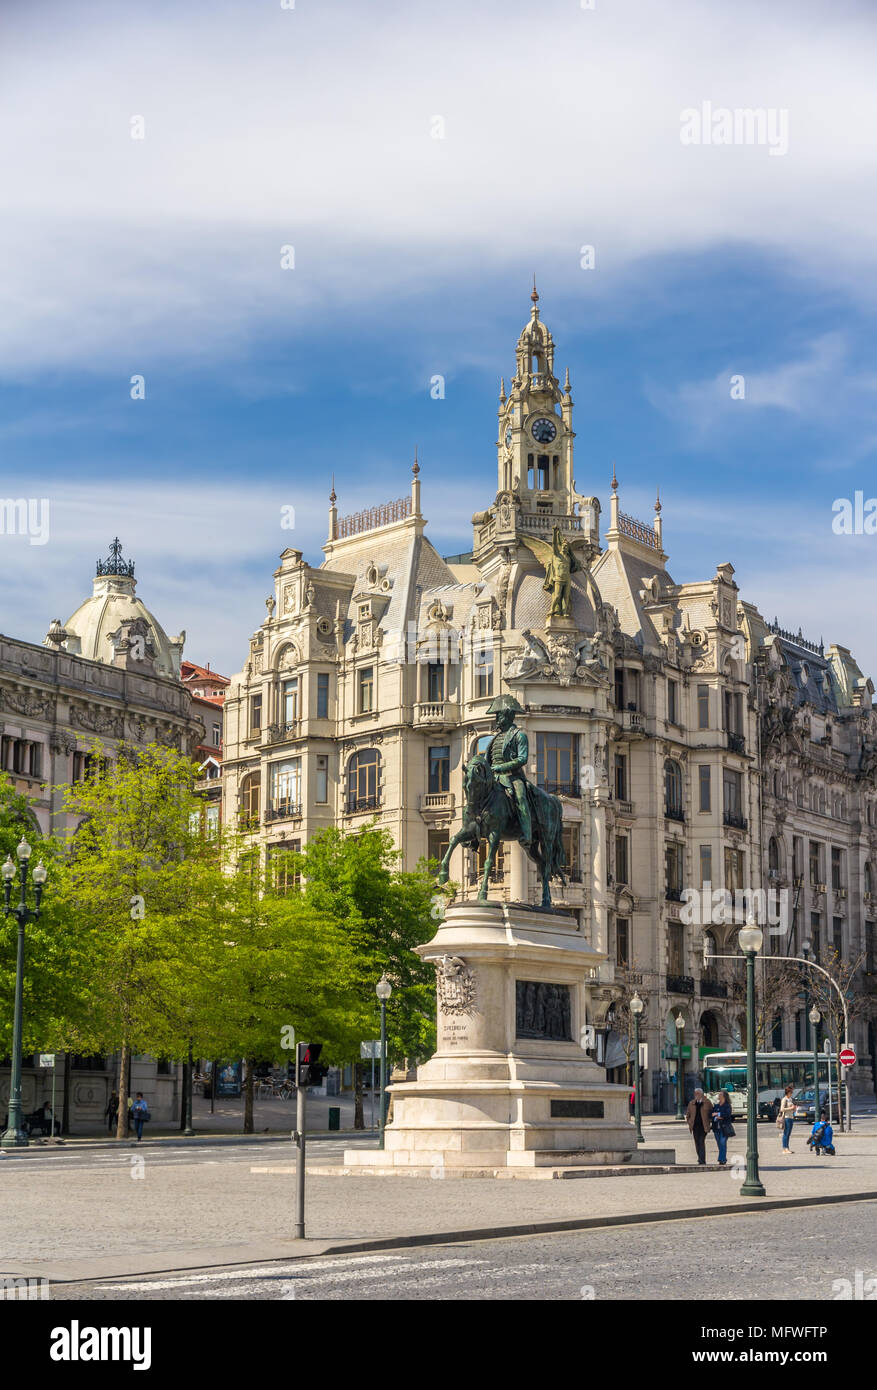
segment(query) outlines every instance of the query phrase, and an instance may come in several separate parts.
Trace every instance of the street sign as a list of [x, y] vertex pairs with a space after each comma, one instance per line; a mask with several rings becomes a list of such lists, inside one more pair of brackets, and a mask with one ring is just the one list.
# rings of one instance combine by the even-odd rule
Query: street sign
[[639, 1054], [638, 1061], [641, 1069], [648, 1069], [648, 1043], [642, 1041], [639, 1045]]
[[363, 1060], [380, 1058], [380, 1040], [372, 1040], [370, 1041], [361, 1041], [360, 1046], [360, 1055]]
[[45, 1053], [41, 1053], [39, 1056], [39, 1068], [53, 1068], [55, 1064], [55, 1054]]
[[832, 1044], [830, 1038], [825, 1038], [823, 1044], [823, 1053], [826, 1055], [830, 1055], [833, 1050]]
[[856, 1064], [856, 1053], [854, 1048], [850, 1045], [846, 1044], [841, 1051], [839, 1055], [840, 1064], [845, 1067], [850, 1067]]

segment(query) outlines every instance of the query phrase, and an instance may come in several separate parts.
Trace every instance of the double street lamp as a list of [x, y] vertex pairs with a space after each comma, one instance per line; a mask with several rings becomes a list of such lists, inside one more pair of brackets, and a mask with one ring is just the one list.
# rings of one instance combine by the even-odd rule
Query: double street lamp
[[11, 907], [11, 896], [16, 867], [10, 854], [2, 866], [5, 900], [5, 916], [14, 915], [17, 919], [17, 952], [10, 1095], [7, 1128], [0, 1138], [0, 1149], [10, 1149], [27, 1146], [28, 1140], [22, 1126], [22, 1108], [21, 1097], [24, 942], [26, 922], [39, 919], [42, 892], [47, 876], [47, 871], [41, 860], [31, 873], [34, 886], [34, 909], [28, 908], [26, 900], [26, 890], [29, 862], [32, 852], [31, 847], [23, 837], [16, 850], [19, 865], [20, 885], [20, 898], [17, 906]]
[[387, 1059], [386, 1048], [386, 1005], [392, 993], [392, 986], [384, 973], [376, 987], [376, 994], [380, 1003], [381, 1016], [380, 1033], [380, 1090], [379, 1129], [379, 1148], [384, 1149], [385, 1113], [386, 1109], [385, 1102]]
[[639, 1039], [640, 1020], [644, 1009], [644, 1003], [636, 991], [629, 1005], [633, 1019], [634, 1027], [634, 1080], [635, 1087], [634, 1094], [635, 1106], [634, 1110], [636, 1138], [637, 1143], [645, 1143], [641, 1127], [641, 1079], [639, 1059], [640, 1046]]
[[677, 1032], [677, 1060], [676, 1093], [677, 1105], [675, 1119], [684, 1120], [683, 1101], [683, 1036], [685, 1021], [681, 1011], [676, 1015], [675, 1025]]
[[750, 914], [745, 926], [740, 929], [738, 936], [739, 944], [746, 957], [747, 983], [747, 1010], [746, 1019], [747, 1041], [747, 1130], [746, 1177], [740, 1191], [742, 1196], [765, 1196], [766, 1192], [760, 1180], [758, 1168], [757, 1123], [756, 1021], [755, 1016], [755, 959], [763, 944], [763, 933]]

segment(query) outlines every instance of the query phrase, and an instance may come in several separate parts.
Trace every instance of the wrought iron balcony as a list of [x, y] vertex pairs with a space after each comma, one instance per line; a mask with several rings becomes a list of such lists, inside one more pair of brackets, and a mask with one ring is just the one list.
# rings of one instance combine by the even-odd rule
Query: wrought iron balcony
[[382, 799], [380, 795], [374, 796], [352, 796], [348, 795], [346, 806], [346, 810], [347, 814], [358, 814], [376, 810], [380, 808], [382, 803]]
[[748, 823], [746, 819], [740, 812], [733, 810], [725, 809], [723, 815], [723, 820], [725, 825], [746, 831]]
[[[495, 866], [488, 878], [488, 882], [495, 884], [503, 884], [505, 877], [504, 868]], [[475, 870], [469, 870], [467, 877], [469, 885], [479, 883], [483, 877], [483, 868]]]
[[667, 975], [667, 989], [669, 993], [692, 995], [694, 994], [694, 981], [693, 977], [683, 976]]
[[570, 883], [583, 883], [583, 871], [579, 868], [566, 868], [563, 872]]
[[681, 806], [675, 805], [665, 805], [665, 818], [685, 823], [685, 813]]
[[672, 902], [681, 902], [683, 889], [675, 887], [668, 887], [665, 891], [665, 900]]
[[727, 731], [727, 744], [729, 751], [739, 754], [744, 754], [746, 749], [745, 737], [738, 733]]
[[542, 778], [538, 782], [539, 787], [552, 795], [559, 796], [578, 797], [580, 794], [577, 780], [555, 781]]
[[728, 989], [727, 985], [714, 979], [706, 978], [702, 978], [700, 984], [700, 993], [702, 997], [715, 998], [726, 998], [728, 994]]
[[265, 822], [282, 819], [291, 819], [301, 817], [302, 813], [302, 806], [300, 802], [295, 802], [287, 798], [283, 798], [273, 801], [271, 806], [265, 809]]

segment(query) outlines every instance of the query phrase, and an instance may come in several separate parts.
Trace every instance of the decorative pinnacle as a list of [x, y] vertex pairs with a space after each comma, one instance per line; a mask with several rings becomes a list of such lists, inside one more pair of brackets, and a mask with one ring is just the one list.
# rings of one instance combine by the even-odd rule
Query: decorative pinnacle
[[412, 467], [412, 473], [416, 476], [420, 473], [420, 468], [417, 455], [417, 449], [415, 445], [415, 450], [414, 461]]
[[662, 510], [662, 507], [660, 499], [660, 492], [658, 487], [656, 497], [656, 501], [654, 505], [654, 510], [656, 514], [660, 514]]
[[504, 381], [504, 377], [501, 377], [500, 390], [500, 401], [503, 402], [506, 400], [506, 395]]
[[332, 475], [332, 482], [329, 501], [333, 504], [335, 503], [337, 499], [336, 497], [334, 479], [334, 472]]
[[564, 389], [566, 394], [569, 394], [570, 390], [570, 381], [569, 370], [568, 365], [565, 372], [565, 378]]
[[108, 559], [104, 561], [98, 560], [96, 567], [96, 576], [102, 576], [112, 575], [134, 577], [134, 562], [122, 560], [122, 544], [117, 535], [110, 544], [110, 551]]
[[533, 305], [531, 313], [534, 318], [538, 318], [539, 312], [538, 306], [539, 296], [536, 287], [536, 278], [534, 272], [533, 283], [533, 289], [530, 297]]
[[616, 475], [615, 462], [613, 461], [612, 469], [612, 473], [611, 486], [613, 493], [616, 493], [618, 488], [618, 483]]

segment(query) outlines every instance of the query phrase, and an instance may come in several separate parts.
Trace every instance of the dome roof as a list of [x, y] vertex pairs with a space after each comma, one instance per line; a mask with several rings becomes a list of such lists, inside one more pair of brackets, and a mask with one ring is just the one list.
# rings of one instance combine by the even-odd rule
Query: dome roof
[[120, 629], [124, 623], [129, 628], [133, 620], [140, 620], [133, 631], [143, 633], [145, 641], [145, 657], [157, 674], [179, 679], [181, 655], [186, 633], [170, 639], [161, 625], [135, 592], [134, 563], [121, 560], [121, 546], [117, 539], [113, 542], [109, 561], [98, 561], [92, 595], [75, 610], [62, 629], [54, 623], [44, 644], [61, 646], [68, 652], [113, 665]]

